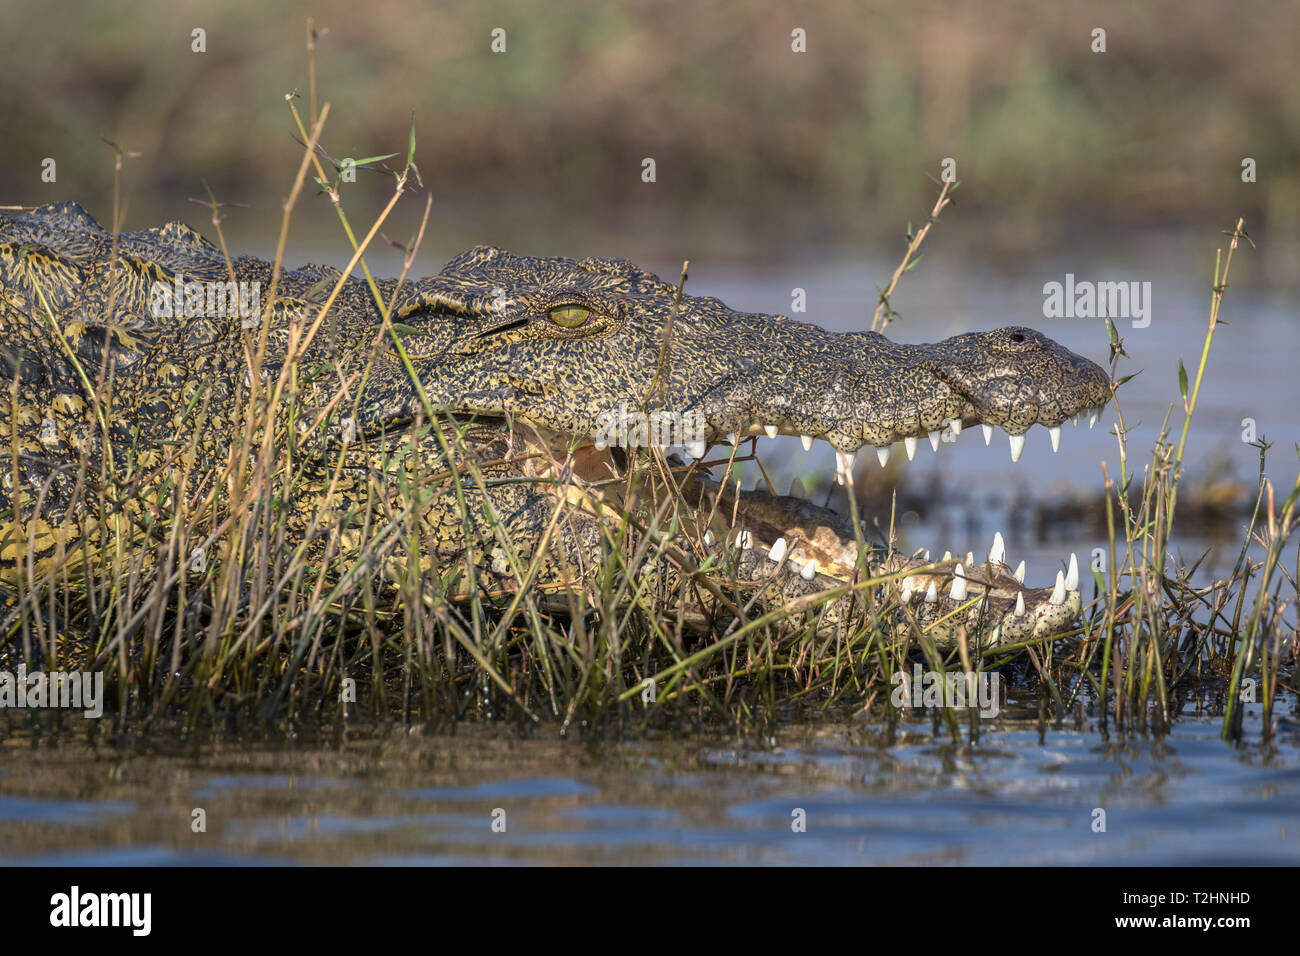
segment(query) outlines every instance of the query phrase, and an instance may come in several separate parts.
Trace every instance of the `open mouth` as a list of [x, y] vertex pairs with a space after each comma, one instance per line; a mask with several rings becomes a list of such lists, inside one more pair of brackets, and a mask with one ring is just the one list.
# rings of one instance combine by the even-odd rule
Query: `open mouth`
[[[704, 440], [656, 449], [680, 477], [680, 489], [699, 521], [687, 534], [702, 558], [721, 547], [752, 554], [772, 570], [785, 566], [809, 583], [825, 577], [824, 587], [848, 582], [864, 574], [894, 574], [898, 598], [912, 608], [918, 620], [931, 623], [958, 615], [958, 620], [995, 621], [990, 630], [1002, 641], [1036, 637], [1064, 629], [1080, 610], [1078, 558], [1072, 554], [1062, 560], [1049, 587], [1027, 587], [1025, 561], [1010, 564], [1002, 532], [995, 533], [986, 556], [945, 554], [934, 560], [928, 550], [906, 555], [890, 550], [884, 541], [871, 539], [866, 521], [856, 532], [848, 518], [797, 494], [777, 495], [761, 487], [746, 491], [733, 482], [719, 482], [709, 470], [733, 459], [732, 449]], [[574, 473], [620, 495], [623, 484], [629, 462], [628, 449], [589, 440], [562, 454], [551, 444], [547, 470], [567, 459]], [[808, 452], [821, 437], [794, 433], [773, 425], [752, 425], [725, 435], [735, 448], [751, 437], [759, 449], [763, 438], [797, 435]], [[903, 451], [911, 461], [920, 443], [927, 440], [936, 452], [962, 434], [964, 424], [954, 420], [946, 428], [901, 438]], [[841, 451], [831, 442], [836, 458], [836, 481], [851, 493], [858, 453]], [[1067, 419], [1077, 426], [1095, 427], [1103, 405], [1082, 410]], [[1061, 425], [1043, 425], [1053, 452], [1060, 448]], [[1010, 436], [1012, 460], [1019, 460], [1025, 444], [1025, 433]], [[875, 448], [879, 465], [888, 463], [893, 444]], [[996, 427], [975, 419], [988, 445]], [[862, 564], [862, 542], [870, 548], [870, 566]]]

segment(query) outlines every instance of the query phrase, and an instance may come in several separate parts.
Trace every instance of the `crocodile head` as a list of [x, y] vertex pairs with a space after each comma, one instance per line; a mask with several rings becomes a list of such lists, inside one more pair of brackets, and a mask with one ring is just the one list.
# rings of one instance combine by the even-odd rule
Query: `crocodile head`
[[[1036, 423], [1052, 429], [1054, 445], [1062, 422], [1105, 405], [1111, 393], [1104, 369], [1027, 327], [969, 333], [932, 344], [900, 345], [875, 332], [834, 333], [778, 315], [738, 313], [714, 298], [683, 296], [677, 304], [675, 287], [621, 259], [522, 258], [493, 247], [478, 247], [452, 260], [439, 275], [415, 285], [393, 316], [408, 334], [407, 348], [430, 395], [456, 412], [512, 417], [550, 435], [597, 444], [680, 444], [697, 453], [708, 440], [735, 435], [784, 434], [828, 441], [841, 455], [841, 463], [868, 444], [883, 458], [894, 442], [937, 441], [941, 430], [971, 426], [1002, 427], [1010, 437], [1012, 459], [1019, 459], [1025, 433]], [[610, 425], [644, 411], [658, 412], [659, 431], [629, 435]], [[390, 391], [368, 413], [383, 419], [396, 413]]]
[[[1042, 424], [1056, 448], [1062, 422], [1085, 415], [1093, 421], [1112, 393], [1107, 372], [1032, 329], [1016, 327], [959, 335], [934, 344], [899, 344], [873, 332], [835, 333], [782, 316], [734, 312], [715, 298], [689, 296], [625, 260], [520, 257], [493, 247], [478, 247], [454, 259], [439, 275], [416, 284], [395, 311], [413, 364], [432, 401], [461, 414], [508, 418], [542, 458], [566, 459], [578, 474], [606, 477], [617, 470], [607, 445], [679, 445], [699, 459], [714, 439], [780, 434], [800, 436], [806, 449], [818, 438], [836, 449], [840, 483], [852, 483], [856, 452], [868, 445], [883, 466], [894, 443], [902, 442], [910, 459], [921, 439], [938, 446], [941, 434], [980, 424], [987, 443], [996, 427], [1008, 433], [1012, 461], [1019, 460], [1029, 428]], [[1006, 643], [1065, 631], [1081, 607], [1075, 561], [1048, 588], [1026, 588], [1024, 568], [1007, 566], [1000, 537], [978, 568], [952, 561], [937, 572], [927, 560], [897, 556], [871, 563], [873, 573], [914, 571], [898, 589], [937, 637], [951, 637], [956, 622]], [[755, 490], [714, 510], [753, 530], [746, 538], [760, 573], [788, 560], [801, 565], [804, 579], [850, 580], [857, 565], [856, 537], [843, 520], [799, 500]], [[392, 407], [392, 388], [367, 413], [382, 420], [415, 411], [415, 399], [405, 410]]]

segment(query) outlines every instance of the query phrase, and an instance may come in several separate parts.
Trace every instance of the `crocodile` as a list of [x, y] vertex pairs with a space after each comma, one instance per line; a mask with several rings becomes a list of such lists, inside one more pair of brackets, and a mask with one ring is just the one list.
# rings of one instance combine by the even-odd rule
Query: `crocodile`
[[74, 202], [0, 216], [0, 449], [0, 587], [11, 607], [23, 588], [74, 582], [126, 546], [148, 554], [180, 523], [200, 540], [238, 500], [232, 475], [263, 466], [282, 484], [288, 535], [326, 542], [338, 568], [365, 559], [373, 546], [359, 512], [415, 523], [416, 536], [394, 534], [377, 562], [390, 577], [418, 565], [457, 593], [508, 594], [530, 586], [561, 614], [597, 578], [613, 541], [629, 549], [659, 533], [640, 567], [669, 611], [705, 630], [724, 618], [792, 609], [824, 628], [839, 626], [868, 592], [853, 583], [887, 579], [901, 629], [919, 629], [949, 646], [960, 636], [1009, 645], [1067, 632], [1081, 611], [1076, 560], [1045, 587], [1026, 586], [1024, 565], [1010, 567], [1000, 534], [981, 563], [899, 553], [830, 508], [713, 476], [744, 444], [788, 435], [833, 446], [841, 485], [873, 460], [978, 427], [1004, 430], [1016, 461], [1032, 425], [1047, 428], [1055, 446], [1062, 423], [1095, 418], [1112, 394], [1106, 370], [1027, 327], [971, 332], [930, 344], [901, 344], [873, 331], [833, 332], [783, 316], [738, 312], [616, 258], [531, 258], [491, 246], [472, 247], [426, 278], [374, 280], [313, 264], [284, 272], [256, 257], [231, 258], [181, 221], [134, 233], [107, 231]]

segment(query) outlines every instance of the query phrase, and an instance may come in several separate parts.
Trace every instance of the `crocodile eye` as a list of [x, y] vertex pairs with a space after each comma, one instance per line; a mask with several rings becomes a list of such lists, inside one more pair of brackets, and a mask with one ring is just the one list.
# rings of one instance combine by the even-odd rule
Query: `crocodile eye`
[[566, 328], [576, 328], [582, 326], [590, 316], [590, 310], [582, 306], [574, 304], [553, 306], [549, 311], [549, 319], [559, 325]]

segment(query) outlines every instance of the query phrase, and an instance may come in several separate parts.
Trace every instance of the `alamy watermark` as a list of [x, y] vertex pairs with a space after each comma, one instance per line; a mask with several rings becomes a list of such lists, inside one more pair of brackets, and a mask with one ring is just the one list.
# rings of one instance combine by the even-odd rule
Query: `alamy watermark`
[[58, 928], [93, 927], [118, 927], [131, 929], [134, 936], [148, 936], [151, 931], [152, 894], [148, 892], [97, 893], [84, 891], [77, 885], [72, 885], [67, 893], [55, 893], [50, 899], [51, 910], [49, 920], [51, 926]]
[[1044, 302], [1043, 315], [1047, 318], [1106, 318], [1131, 320], [1133, 328], [1145, 328], [1150, 325], [1151, 317], [1152, 294], [1150, 281], [1109, 281], [1097, 282], [1076, 279], [1073, 273], [1067, 273], [1064, 282], [1050, 281], [1043, 285]]
[[243, 329], [257, 327], [261, 311], [260, 282], [201, 280], [185, 281], [184, 276], [178, 273], [171, 282], [157, 281], [151, 286], [150, 309], [154, 318], [240, 317]]
[[894, 673], [892, 680], [894, 687], [891, 696], [892, 705], [897, 708], [918, 707], [977, 708], [981, 716], [988, 718], [996, 717], [1000, 711], [1000, 676], [997, 672], [923, 671], [920, 664], [915, 663], [911, 674], [901, 670]]
[[0, 709], [23, 709], [40, 708], [83, 709], [83, 717], [95, 719], [103, 716], [104, 690], [104, 677], [102, 672], [28, 672], [25, 664], [19, 664], [16, 673], [0, 670]]
[[631, 409], [624, 403], [616, 410], [607, 410], [598, 415], [593, 440], [597, 448], [616, 446], [629, 448], [650, 447], [666, 447], [674, 445], [692, 445], [707, 440], [708, 432], [703, 416], [693, 411], [678, 412], [663, 410], [647, 412]]

